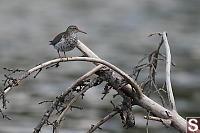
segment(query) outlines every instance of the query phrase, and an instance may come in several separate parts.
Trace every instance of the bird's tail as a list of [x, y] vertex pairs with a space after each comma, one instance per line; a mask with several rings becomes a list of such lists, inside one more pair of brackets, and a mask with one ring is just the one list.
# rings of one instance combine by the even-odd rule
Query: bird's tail
[[51, 40], [50, 42], [49, 40], [50, 44], [48, 45], [53, 45]]

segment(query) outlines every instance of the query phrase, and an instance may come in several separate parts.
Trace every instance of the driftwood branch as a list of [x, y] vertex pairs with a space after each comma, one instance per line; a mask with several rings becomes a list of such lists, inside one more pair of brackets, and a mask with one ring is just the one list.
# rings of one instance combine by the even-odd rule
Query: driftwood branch
[[[138, 105], [145, 109], [146, 109], [151, 112], [155, 115], [161, 118], [166, 119], [171, 119], [171, 124], [170, 126], [174, 127], [178, 130], [184, 133], [185, 133], [186, 125], [186, 120], [179, 115], [176, 111], [171, 111], [163, 107], [143, 94], [142, 95], [140, 99], [138, 99], [136, 95], [132, 90], [131, 86], [129, 84], [125, 86], [120, 90], [128, 96], [130, 96], [137, 104]], [[82, 51], [89, 57], [95, 57], [95, 54], [92, 52], [88, 52], [87, 54], [87, 51], [92, 51], [87, 47], [83, 44], [83, 43], [79, 41], [78, 44], [78, 48]], [[116, 87], [118, 87], [117, 82], [113, 79], [117, 79], [119, 78], [115, 75], [110, 75], [109, 79], [109, 82], [115, 89], [119, 89]], [[110, 79], [112, 79], [114, 80], [113, 83]]]
[[170, 49], [167, 37], [167, 33], [165, 31], [164, 33], [163, 31], [162, 36], [164, 43], [166, 51], [166, 84], [168, 95], [169, 102], [171, 106], [172, 110], [176, 110], [176, 107], [174, 98], [172, 89], [170, 76], [171, 60], [171, 56]]
[[[177, 113], [172, 90], [170, 79], [170, 74], [171, 56], [168, 42], [166, 32], [161, 33], [163, 34], [159, 33], [162, 37], [166, 48], [166, 82], [168, 95], [172, 110], [165, 108], [142, 93], [142, 89], [134, 79], [114, 65], [106, 61], [101, 59], [86, 46], [82, 42], [78, 41], [77, 47], [84, 55], [89, 57], [76, 57], [60, 58], [48, 61], [37, 66], [27, 71], [22, 77], [17, 80], [12, 84], [4, 89], [2, 93], [0, 98], [4, 97], [13, 87], [18, 86], [20, 82], [26, 78], [34, 72], [40, 72], [43, 68], [63, 62], [78, 61], [91, 62], [98, 66], [96, 67], [84, 75], [80, 78], [66, 90], [63, 94], [59, 96], [53, 101], [51, 106], [47, 110], [43, 116], [40, 122], [34, 130], [34, 133], [39, 133], [41, 129], [44, 124], [48, 124], [48, 120], [53, 111], [57, 109], [60, 104], [64, 105], [63, 100], [67, 95], [76, 90], [77, 87], [89, 77], [94, 74], [101, 78], [105, 81], [123, 97], [128, 97], [131, 101], [131, 106], [137, 105], [143, 108], [152, 113], [154, 117], [147, 116], [149, 117], [146, 119], [158, 120], [164, 124], [168, 123], [168, 126], [174, 127], [181, 132], [185, 132], [186, 124], [186, 120]], [[54, 128], [58, 127], [66, 112], [78, 98], [80, 96], [86, 92], [89, 88], [93, 86], [88, 83], [84, 86], [72, 100], [64, 108], [58, 113], [61, 113], [58, 118], [54, 123]], [[118, 113], [116, 110], [106, 117], [95, 126], [91, 128], [88, 132], [92, 132], [98, 128], [101, 125]], [[152, 70], [151, 72], [153, 76], [151, 78], [153, 82], [155, 78], [155, 66], [152, 66]], [[121, 77], [115, 74], [113, 74], [114, 72], [119, 74]], [[125, 84], [121, 85], [125, 82]]]
[[76, 61], [83, 61], [99, 63], [104, 65], [108, 67], [113, 70], [119, 74], [124, 78], [126, 79], [129, 84], [131, 84], [137, 93], [139, 97], [140, 97], [142, 93], [141, 89], [142, 90], [136, 82], [128, 75], [117, 67], [110, 63], [104, 60], [102, 60], [98, 58], [81, 57], [68, 57], [64, 58], [60, 58], [48, 61], [37, 66], [33, 68], [28, 71], [28, 75], [27, 73], [22, 79], [18, 80], [16, 84], [12, 84], [14, 85], [12, 87], [8, 87], [4, 92], [4, 94], [7, 94], [13, 87], [17, 85], [24, 79], [29, 75], [34, 72], [50, 65], [55, 64], [59, 62], [63, 62]]

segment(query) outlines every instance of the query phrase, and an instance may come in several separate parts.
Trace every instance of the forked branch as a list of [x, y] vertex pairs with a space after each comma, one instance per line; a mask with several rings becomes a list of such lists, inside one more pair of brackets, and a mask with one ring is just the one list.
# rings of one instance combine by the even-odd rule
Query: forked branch
[[55, 99], [51, 105], [44, 114], [42, 118], [38, 124], [34, 129], [34, 132], [32, 133], [39, 133], [42, 127], [48, 120], [54, 110], [59, 104], [62, 100], [63, 98], [64, 100], [66, 96], [76, 89], [77, 86], [82, 82], [92, 75], [103, 67], [103, 65], [98, 65], [98, 66], [94, 68], [82, 76], [68, 88], [67, 88], [65, 92]]

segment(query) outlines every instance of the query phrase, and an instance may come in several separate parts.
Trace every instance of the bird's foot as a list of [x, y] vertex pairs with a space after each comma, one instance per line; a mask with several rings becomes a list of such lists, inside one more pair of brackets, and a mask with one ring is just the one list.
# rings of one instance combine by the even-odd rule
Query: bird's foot
[[89, 56], [82, 54], [84, 55], [78, 56], [81, 57], [87, 57]]

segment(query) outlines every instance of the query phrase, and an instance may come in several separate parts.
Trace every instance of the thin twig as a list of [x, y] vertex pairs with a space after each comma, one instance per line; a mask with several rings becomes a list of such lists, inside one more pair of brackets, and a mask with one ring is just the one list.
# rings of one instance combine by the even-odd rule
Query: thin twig
[[103, 124], [107, 121], [113, 117], [120, 112], [116, 111], [114, 111], [112, 112], [105, 117], [94, 126], [92, 127], [91, 128], [87, 133], [92, 133], [93, 132]]
[[102, 79], [96, 78], [92, 81], [90, 82], [92, 83], [90, 83], [81, 90], [71, 101], [66, 107], [63, 111], [58, 118], [56, 122], [57, 122], [59, 125], [62, 119], [63, 119], [64, 115], [74, 102], [77, 101], [78, 98], [90, 88], [97, 84], [97, 81], [99, 83], [102, 81], [98, 81]]
[[145, 119], [157, 121], [162, 122], [162, 125], [163, 123], [166, 127], [170, 127], [172, 122], [173, 121], [169, 118], [170, 119], [163, 119], [158, 117], [150, 116], [144, 116]]
[[36, 78], [38, 74], [42, 71], [42, 67], [41, 70], [40, 68], [36, 74], [35, 74], [34, 78]]
[[91, 87], [89, 86], [85, 86], [87, 87], [83, 87], [85, 88], [79, 92], [71, 101], [63, 111], [59, 117], [58, 116], [57, 123], [60, 123], [62, 119], [63, 118], [65, 113], [66, 113], [69, 108], [70, 110], [71, 105], [84, 93]]
[[149, 119], [150, 111], [148, 111], [147, 114], [146, 120], [147, 118], [146, 125], [146, 133], [149, 133]]
[[165, 32], [163, 32], [162, 35], [164, 43], [166, 50], [166, 84], [168, 95], [169, 102], [172, 109], [173, 110], [177, 111], [176, 110], [176, 107], [174, 98], [171, 84], [170, 76], [171, 60], [171, 56], [170, 49], [167, 37], [167, 33]]
[[152, 116], [147, 115], [149, 116], [144, 116], [144, 120], [145, 119], [151, 120], [158, 121], [162, 122], [161, 118]]

